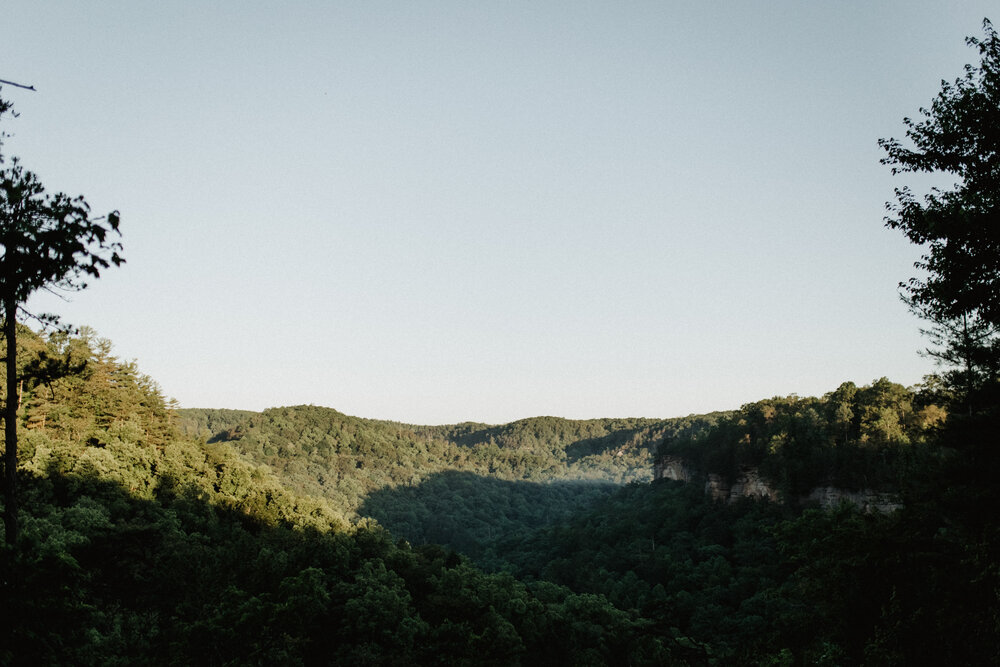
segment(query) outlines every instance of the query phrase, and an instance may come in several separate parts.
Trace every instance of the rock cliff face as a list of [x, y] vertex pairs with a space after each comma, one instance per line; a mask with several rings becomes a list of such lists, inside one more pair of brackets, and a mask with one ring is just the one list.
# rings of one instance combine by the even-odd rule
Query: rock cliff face
[[776, 502], [780, 502], [779, 493], [770, 486], [766, 480], [760, 476], [759, 471], [755, 468], [747, 467], [741, 469], [740, 473], [730, 486], [722, 475], [708, 474], [705, 484], [705, 493], [714, 499], [729, 502], [734, 502], [742, 497], [763, 498]]
[[856, 505], [867, 512], [873, 512], [887, 513], [902, 508], [901, 504], [895, 501], [891, 495], [867, 489], [856, 491], [849, 491], [830, 486], [814, 488], [809, 495], [799, 499], [803, 502], [818, 502], [824, 508], [834, 507], [845, 501]]
[[[704, 478], [705, 493], [715, 500], [733, 502], [744, 497], [761, 498], [776, 502], [782, 502], [781, 494], [753, 467], [743, 467], [733, 483], [729, 484], [723, 476], [716, 474], [701, 474], [678, 457], [665, 457], [654, 465], [654, 480], [664, 479], [688, 482], [695, 482]], [[856, 505], [867, 512], [890, 512], [902, 507], [889, 494], [867, 489], [856, 491], [850, 491], [831, 486], [815, 487], [809, 494], [798, 498], [800, 503], [818, 502], [822, 508], [832, 508], [845, 501]]]
[[779, 501], [779, 495], [760, 474], [756, 468], [750, 467], [743, 467], [726, 495], [725, 489], [719, 489], [725, 494], [723, 498], [731, 502], [743, 497], [765, 498], [772, 501]]
[[693, 480], [696, 476], [695, 471], [686, 465], [683, 460], [677, 457], [664, 457], [654, 464], [654, 479], [664, 479], [689, 482]]

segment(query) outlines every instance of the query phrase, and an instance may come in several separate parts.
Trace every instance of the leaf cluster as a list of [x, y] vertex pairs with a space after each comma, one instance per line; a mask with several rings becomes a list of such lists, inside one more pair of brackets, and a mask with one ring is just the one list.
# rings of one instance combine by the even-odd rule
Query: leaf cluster
[[89, 206], [82, 196], [70, 197], [62, 193], [48, 194], [35, 174], [24, 169], [16, 158], [0, 172], [0, 294], [21, 304], [35, 291], [42, 288], [77, 290], [86, 288], [86, 277], [98, 278], [102, 269], [123, 264], [122, 245], [114, 238], [119, 236], [119, 215], [116, 210], [100, 218], [91, 218]]

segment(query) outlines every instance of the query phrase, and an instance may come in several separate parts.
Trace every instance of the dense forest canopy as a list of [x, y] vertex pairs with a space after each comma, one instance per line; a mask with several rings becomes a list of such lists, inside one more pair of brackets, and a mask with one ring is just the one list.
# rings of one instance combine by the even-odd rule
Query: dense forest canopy
[[792, 396], [774, 398], [745, 405], [738, 411], [721, 419], [711, 431], [665, 438], [658, 448], [659, 458], [680, 457], [686, 465], [704, 472], [719, 474], [731, 482], [742, 468], [757, 468], [786, 498], [795, 498], [818, 486], [831, 485], [850, 490], [866, 488], [897, 489], [908, 467], [905, 463], [921, 453], [947, 415], [940, 395], [931, 387], [909, 389], [883, 378], [861, 388], [848, 381], [821, 398]]
[[[891, 549], [871, 560], [879, 540], [927, 534], [923, 513], [936, 483], [927, 473], [935, 465], [945, 475], [953, 462], [931, 438], [941, 419], [932, 389], [909, 390], [883, 379], [863, 388], [845, 384], [823, 397], [767, 399], [728, 413], [661, 421], [529, 419], [506, 425], [413, 426], [350, 417], [334, 410], [305, 406], [256, 412], [171, 409], [157, 386], [92, 333], [39, 335], [24, 330], [19, 360], [25, 379], [21, 416], [25, 513], [22, 545], [3, 550], [5, 581], [4, 661], [99, 663], [162, 662], [348, 664], [425, 663], [446, 655], [457, 664], [721, 664], [835, 656], [833, 664], [863, 661], [864, 656], [912, 655], [910, 643], [927, 619], [929, 592], [901, 594], [913, 577], [925, 578], [942, 599], [968, 604], [969, 587], [953, 577], [980, 577], [987, 561], [969, 560], [965, 533], [949, 534], [932, 559]], [[705, 465], [734, 456], [772, 471], [779, 486], [797, 478], [794, 471], [832, 460], [798, 454], [846, 448], [871, 454], [860, 469], [894, 485], [907, 507], [891, 515], [867, 514], [848, 505], [832, 512], [764, 501], [714, 502], [699, 484], [648, 480], [657, 448]], [[984, 655], [995, 648], [984, 617], [980, 623], [951, 621], [956, 641], [936, 647], [937, 655]], [[641, 459], [648, 476], [629, 482], [627, 471]], [[886, 595], [903, 605], [886, 616]], [[857, 624], [840, 617], [847, 603], [855, 613]], [[937, 569], [941, 557], [952, 564], [949, 577]], [[63, 373], [46, 375], [42, 369], [58, 363]], [[981, 611], [996, 601], [979, 595]], [[947, 606], [930, 617], [944, 623]]]
[[25, 384], [23, 410], [24, 531], [18, 548], [4, 548], [3, 663], [277, 663], [394, 664], [432, 661], [445, 654], [458, 663], [545, 663], [575, 655], [580, 662], [612, 662], [619, 653], [653, 663], [670, 655], [670, 646], [645, 632], [636, 615], [616, 608], [599, 596], [574, 593], [560, 586], [534, 590], [506, 575], [484, 575], [452, 551], [396, 545], [386, 531], [367, 519], [350, 523], [326, 499], [290, 492], [268, 467], [256, 464], [227, 443], [185, 440], [179, 436], [176, 419], [155, 384], [130, 364], [111, 357], [108, 344], [86, 333], [81, 337], [23, 335], [25, 349], [19, 360], [26, 368], [58, 355], [75, 360], [75, 373]]
[[[616, 483], [651, 480], [654, 451], [662, 438], [698, 431], [713, 424], [718, 415], [696, 416], [670, 420], [630, 419], [570, 420], [548, 417], [528, 419], [500, 426], [465, 424], [440, 426], [419, 426], [347, 416], [333, 409], [310, 406], [272, 408], [261, 413], [229, 411], [178, 410], [179, 429], [214, 442], [226, 442], [252, 460], [274, 469], [294, 489], [326, 497], [348, 515], [356, 510], [364, 495], [387, 486], [413, 485], [432, 474], [448, 470], [465, 471], [511, 481], [589, 480]], [[218, 429], [213, 432], [206, 426], [211, 423]]]

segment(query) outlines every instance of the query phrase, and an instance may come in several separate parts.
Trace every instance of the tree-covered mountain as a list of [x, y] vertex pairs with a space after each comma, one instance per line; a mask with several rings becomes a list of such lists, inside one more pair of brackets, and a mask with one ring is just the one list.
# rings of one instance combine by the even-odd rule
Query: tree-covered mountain
[[[629, 481], [650, 480], [655, 449], [665, 437], [680, 437], [707, 429], [722, 415], [718, 414], [661, 420], [645, 419], [568, 420], [550, 417], [531, 418], [499, 426], [469, 423], [443, 426], [421, 426], [347, 416], [333, 409], [313, 406], [271, 408], [260, 413], [190, 409], [177, 411], [182, 432], [199, 435], [212, 442], [224, 441], [255, 462], [270, 466], [289, 486], [301, 492], [324, 496], [347, 515], [354, 514], [367, 495], [384, 488], [416, 484], [430, 475], [446, 471], [461, 471], [508, 481], [586, 480], [619, 484]], [[213, 432], [205, 432], [211, 423], [218, 428]]]

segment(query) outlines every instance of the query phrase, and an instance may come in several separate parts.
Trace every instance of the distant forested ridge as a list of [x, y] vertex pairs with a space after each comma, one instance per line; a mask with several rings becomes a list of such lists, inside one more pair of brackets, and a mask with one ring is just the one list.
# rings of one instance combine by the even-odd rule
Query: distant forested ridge
[[723, 413], [672, 419], [612, 419], [572, 420], [550, 417], [530, 418], [499, 426], [471, 423], [442, 426], [419, 426], [347, 416], [333, 409], [311, 406], [272, 408], [260, 413], [191, 409], [177, 410], [181, 431], [215, 442], [226, 442], [251, 460], [269, 466], [293, 489], [327, 498], [348, 516], [356, 511], [367, 495], [381, 488], [417, 484], [430, 475], [446, 471], [461, 471], [508, 481], [585, 480], [617, 484], [651, 480], [655, 450], [665, 438], [683, 437], [704, 431], [716, 423]]
[[570, 420], [551, 417], [530, 418], [499, 426], [471, 423], [440, 426], [421, 426], [347, 416], [333, 409], [310, 406], [296, 406], [249, 414], [232, 411], [178, 410], [180, 428], [193, 432], [213, 420], [220, 428], [206, 440], [224, 441], [253, 462], [269, 466], [288, 487], [307, 495], [322, 497], [349, 518], [372, 517], [398, 536], [417, 544], [436, 543], [475, 558], [480, 565], [500, 567], [504, 561], [494, 551], [498, 542], [568, 517], [607, 495], [624, 482], [652, 480], [654, 452], [665, 437], [680, 437], [703, 431], [714, 425], [722, 413], [673, 419], [614, 419]]
[[[775, 496], [797, 500], [820, 485], [894, 492], [945, 413], [933, 388], [908, 389], [883, 378], [863, 388], [848, 382], [821, 398], [779, 397], [745, 405], [740, 410], [665, 420], [639, 419], [568, 420], [549, 417], [532, 418], [497, 426], [469, 423], [445, 426], [419, 426], [350, 417], [332, 409], [307, 406], [276, 408], [253, 414], [234, 411], [178, 410], [180, 427], [214, 441], [225, 441], [255, 463], [267, 465], [288, 486], [303, 494], [323, 497], [347, 517], [373, 517], [397, 535], [417, 544], [435, 543], [463, 552], [483, 567], [501, 569], [507, 565], [501, 544], [567, 518], [612, 494], [621, 483], [651, 481], [656, 462], [678, 457], [686, 467], [729, 483], [749, 467], [759, 472]], [[215, 433], [205, 431], [205, 423], [216, 423]]]

